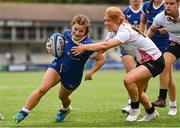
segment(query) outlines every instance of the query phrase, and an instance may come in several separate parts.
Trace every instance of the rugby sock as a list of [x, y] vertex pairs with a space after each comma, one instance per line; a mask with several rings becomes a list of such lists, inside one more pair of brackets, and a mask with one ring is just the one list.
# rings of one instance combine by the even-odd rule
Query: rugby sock
[[69, 106], [66, 108], [63, 107], [63, 105], [61, 105], [61, 110], [63, 111], [67, 111], [69, 108]]
[[160, 89], [159, 94], [159, 98], [166, 100], [167, 96], [167, 89]]
[[174, 107], [175, 109], [176, 105], [176, 101], [169, 101], [169, 105], [170, 107]]
[[148, 114], [152, 114], [155, 110], [154, 106], [150, 107], [152, 108], [146, 109], [145, 110]]
[[139, 101], [135, 102], [132, 102], [131, 100], [131, 108], [134, 109], [138, 109], [139, 107]]
[[128, 105], [131, 105], [131, 98], [129, 96], [128, 101]]
[[24, 117], [26, 117], [30, 111], [31, 110], [29, 110], [24, 107], [23, 107], [20, 112], [21, 113], [22, 113]]
[[24, 107], [21, 109], [21, 110], [27, 113], [31, 112], [29, 111], [31, 110], [29, 110]]

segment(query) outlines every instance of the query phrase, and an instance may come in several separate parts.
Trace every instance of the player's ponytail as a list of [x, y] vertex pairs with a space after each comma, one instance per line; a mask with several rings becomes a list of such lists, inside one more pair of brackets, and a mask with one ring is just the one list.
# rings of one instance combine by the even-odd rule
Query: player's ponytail
[[137, 27], [132, 27], [133, 29], [141, 35], [145, 37], [146, 37], [142, 31]]

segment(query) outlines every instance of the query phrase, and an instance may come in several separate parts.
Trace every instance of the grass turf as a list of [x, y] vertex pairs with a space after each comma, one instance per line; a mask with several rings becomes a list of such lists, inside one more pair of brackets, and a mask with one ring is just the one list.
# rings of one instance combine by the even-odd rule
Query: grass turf
[[[32, 91], [37, 88], [40, 83], [43, 76], [44, 72], [4, 72], [0, 73], [0, 113], [4, 114], [5, 120], [0, 121], [0, 127], [180, 127], [180, 113], [180, 98], [178, 94], [180, 93], [180, 89], [178, 86], [180, 83], [179, 75], [180, 77], [180, 71], [175, 71], [174, 75], [177, 85], [177, 98], [178, 114], [173, 117], [167, 115], [169, 107], [163, 108], [157, 108], [160, 114], [160, 118], [151, 122], [144, 123], [140, 122], [132, 123], [127, 123], [125, 120], [127, 115], [121, 113], [121, 109], [127, 102], [127, 93], [124, 87], [123, 83], [124, 71], [113, 71], [109, 70], [107, 71], [100, 71], [95, 74], [92, 81], [83, 81], [79, 88], [72, 94], [72, 110], [66, 119], [66, 120], [60, 123], [55, 123], [54, 120], [55, 115], [59, 108], [60, 102], [58, 96], [59, 85], [51, 89], [41, 100], [38, 105], [34, 108], [26, 119], [17, 125], [12, 118], [21, 108]], [[153, 100], [158, 96], [159, 92], [159, 77], [150, 80], [148, 88], [147, 93], [151, 100]], [[140, 118], [146, 113], [141, 105], [141, 113]]]

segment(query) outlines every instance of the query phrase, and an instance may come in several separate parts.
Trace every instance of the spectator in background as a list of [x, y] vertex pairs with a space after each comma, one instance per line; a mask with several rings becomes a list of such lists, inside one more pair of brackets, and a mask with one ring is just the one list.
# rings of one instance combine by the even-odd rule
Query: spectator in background
[[14, 54], [13, 56], [12, 52], [6, 52], [5, 57], [6, 57], [7, 65], [15, 64], [14, 63]]
[[26, 54], [26, 64], [30, 64], [31, 62], [31, 56], [29, 52], [27, 53]]
[[[130, 2], [129, 8], [128, 6], [123, 12], [126, 17], [127, 21], [131, 24], [132, 27], [139, 27], [139, 23], [140, 25], [142, 11], [141, 11], [143, 3], [142, 4], [142, 0], [132, 0], [128, 1]], [[135, 65], [137, 65], [134, 57], [128, 54], [123, 50], [121, 50], [121, 57], [124, 64], [124, 66], [126, 70], [126, 72], [128, 72], [134, 68], [137, 66]], [[127, 106], [126, 106], [121, 109], [123, 113], [129, 113], [131, 106], [130, 104], [131, 102], [130, 96], [128, 99], [128, 103]]]

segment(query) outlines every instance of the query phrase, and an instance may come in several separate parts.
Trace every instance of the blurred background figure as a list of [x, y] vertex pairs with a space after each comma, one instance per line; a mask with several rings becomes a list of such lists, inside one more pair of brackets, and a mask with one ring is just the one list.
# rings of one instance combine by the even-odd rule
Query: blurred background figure
[[7, 65], [11, 65], [14, 64], [14, 54], [13, 56], [12, 52], [6, 52], [5, 56]]
[[27, 64], [31, 64], [31, 57], [29, 52], [27, 53], [26, 54], [26, 59], [25, 63]]
[[0, 120], [4, 120], [4, 118], [2, 114], [0, 112]]

